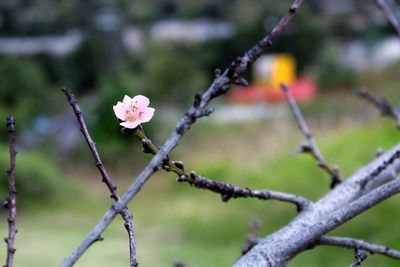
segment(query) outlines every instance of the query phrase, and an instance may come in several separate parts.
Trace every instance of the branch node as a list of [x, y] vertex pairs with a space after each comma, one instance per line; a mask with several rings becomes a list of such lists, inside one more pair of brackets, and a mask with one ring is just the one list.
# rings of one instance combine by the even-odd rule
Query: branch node
[[191, 171], [190, 174], [190, 179], [193, 181], [191, 182], [195, 182], [197, 178], [197, 175], [195, 171]]
[[196, 113], [196, 118], [200, 118], [203, 117], [208, 116], [214, 112], [215, 110], [215, 108], [205, 108], [203, 109], [202, 109], [197, 112]]
[[221, 69], [217, 68], [214, 70], [214, 77], [216, 78], [220, 77], [222, 72]]
[[6, 209], [9, 209], [9, 198], [6, 198], [3, 203], [3, 207]]
[[171, 162], [173, 163], [171, 164], [173, 164], [179, 169], [183, 171], [185, 170], [184, 165], [182, 161], [175, 160]]
[[187, 181], [187, 176], [183, 175], [181, 175], [177, 177], [176, 180], [178, 182], [183, 182]]
[[6, 122], [6, 126], [9, 133], [14, 132], [15, 132], [15, 120], [13, 116], [11, 115], [7, 117]]
[[193, 107], [196, 108], [198, 108], [200, 105], [202, 97], [202, 94], [199, 92], [197, 92], [194, 97]]
[[239, 77], [237, 78], [232, 82], [237, 85], [246, 87], [249, 86], [249, 82], [244, 78], [243, 77]]
[[354, 250], [355, 255], [355, 259], [354, 262], [349, 266], [353, 267], [361, 265], [361, 263], [367, 259], [367, 256], [365, 252], [358, 248], [355, 248], [355, 252]]
[[232, 198], [232, 194], [222, 193], [221, 194], [221, 199], [223, 202], [227, 202]]

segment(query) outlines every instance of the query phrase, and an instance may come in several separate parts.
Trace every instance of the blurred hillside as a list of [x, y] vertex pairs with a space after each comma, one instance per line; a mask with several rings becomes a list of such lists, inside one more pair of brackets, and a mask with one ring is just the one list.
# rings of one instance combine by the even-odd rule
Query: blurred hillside
[[[54, 266], [78, 243], [111, 203], [96, 170], [72, 112], [59, 88], [66, 85], [76, 94], [92, 135], [106, 166], [122, 193], [149, 159], [136, 140], [122, 134], [111, 107], [125, 95], [145, 94], [157, 111], [153, 120], [143, 126], [148, 136], [157, 144], [162, 144], [182, 113], [191, 103], [195, 92], [205, 90], [212, 79], [215, 68], [224, 68], [270, 30], [292, 1], [264, 0], [154, 0], [148, 1], [106, 0], [100, 1], [0, 0], [0, 121], [12, 112], [17, 121], [17, 181], [19, 210], [16, 260], [19, 265]], [[378, 120], [379, 113], [351, 94], [352, 87], [366, 86], [374, 93], [387, 98], [395, 104], [400, 104], [400, 40], [372, 1], [311, 0], [304, 3], [284, 33], [266, 53], [289, 53], [295, 58], [298, 76], [311, 78], [318, 84], [317, 98], [299, 104], [328, 161], [339, 165], [344, 175], [348, 175], [373, 158], [378, 146], [387, 149], [398, 141], [398, 132], [392, 124]], [[328, 180], [308, 157], [289, 157], [303, 140], [295, 125], [285, 103], [259, 103], [255, 105], [236, 105], [223, 98], [213, 103], [217, 113], [198, 122], [182, 141], [171, 157], [184, 160], [186, 165], [200, 174], [246, 186], [284, 190], [316, 198], [328, 189]], [[140, 261], [145, 266], [170, 266], [173, 261], [181, 258], [191, 266], [227, 266], [237, 257], [246, 234], [246, 224], [257, 216], [265, 223], [259, 234], [268, 234], [284, 224], [294, 215], [294, 209], [281, 204], [241, 200], [222, 204], [218, 196], [177, 183], [172, 175], [158, 172], [130, 206], [135, 215]], [[394, 199], [337, 231], [380, 243], [399, 247], [393, 214], [399, 200]], [[105, 234], [106, 241], [96, 245], [83, 258], [80, 266], [125, 266], [127, 261], [125, 231], [118, 220]], [[353, 257], [353, 252], [322, 248], [297, 257], [291, 266], [347, 266]], [[6, 127], [0, 127], [0, 168], [5, 169], [8, 163]], [[395, 261], [372, 255], [364, 266], [397, 266]], [[0, 200], [5, 198], [6, 179], [1, 176]], [[253, 77], [251, 69], [244, 75], [251, 81]], [[0, 224], [1, 231], [5, 232], [5, 218]]]
[[[211, 80], [214, 69], [226, 67], [232, 59], [241, 54], [269, 31], [289, 5], [290, 1], [265, 1], [257, 0], [239, 1], [165, 1], [70, 1], [1, 1], [0, 6], [0, 118], [11, 113], [17, 118], [20, 149], [38, 149], [58, 159], [65, 158], [77, 162], [88, 158], [82, 157], [82, 138], [76, 130], [76, 123], [59, 88], [66, 85], [77, 94], [95, 141], [104, 145], [105, 159], [111, 161], [121, 154], [138, 163], [145, 159], [142, 155], [134, 156], [127, 152], [126, 147], [130, 142], [129, 137], [121, 135], [111, 107], [126, 94], [130, 95], [143, 94], [151, 98], [151, 103], [158, 111], [152, 123], [144, 126], [147, 133], [160, 144], [183, 110], [191, 103], [194, 93], [205, 89]], [[393, 31], [374, 4], [361, 1], [320, 1], [306, 1], [287, 29], [267, 53], [285, 52], [294, 56], [298, 77], [308, 77], [318, 83], [320, 97], [307, 104], [317, 116], [331, 113], [338, 94], [349, 94], [352, 87], [363, 85], [373, 90], [388, 87], [387, 96], [397, 95], [400, 43], [398, 38], [392, 37]], [[216, 103], [222, 107], [216, 115], [220, 123], [225, 123], [256, 118], [279, 116], [282, 105], [265, 103], [260, 107], [226, 107], [223, 99]], [[5, 140], [5, 128], [0, 128], [1, 140]], [[251, 68], [245, 75], [252, 81], [252, 72]], [[349, 101], [348, 106], [355, 105]]]
[[[20, 131], [24, 133], [24, 143], [27, 147], [38, 146], [51, 146], [43, 138], [59, 145], [58, 139], [69, 140], [60, 144], [59, 151], [66, 152], [72, 150], [62, 144], [74, 144], [76, 136], [56, 123], [61, 120], [67, 125], [73, 124], [64, 113], [66, 106], [63, 98], [57, 89], [66, 85], [85, 100], [88, 108], [86, 112], [95, 137], [100, 142], [116, 136], [118, 127], [109, 107], [125, 94], [146, 94], [155, 106], [174, 107], [178, 112], [188, 106], [194, 93], [205, 89], [212, 77], [213, 69], [223, 67], [266, 34], [289, 5], [290, 1], [238, 1], [165, 1], [52, 1], [38, 0], [34, 1], [1, 1], [0, 9], [0, 117], [12, 112], [18, 118]], [[346, 89], [365, 83], [359, 76], [368, 71], [381, 71], [400, 57], [400, 42], [390, 37], [393, 32], [375, 6], [364, 1], [335, 1], [334, 5], [329, 1], [307, 1], [282, 36], [267, 53], [284, 52], [294, 55], [297, 63], [298, 75], [309, 76], [317, 81], [322, 92]], [[110, 151], [121, 153], [119, 141], [114, 144], [110, 143]], [[53, 138], [54, 133], [62, 131], [62, 137]], [[246, 75], [251, 78], [250, 72]]]

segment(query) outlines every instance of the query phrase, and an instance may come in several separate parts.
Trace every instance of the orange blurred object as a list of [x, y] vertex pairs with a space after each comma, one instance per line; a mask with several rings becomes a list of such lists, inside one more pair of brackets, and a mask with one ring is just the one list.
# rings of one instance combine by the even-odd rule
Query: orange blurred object
[[[240, 87], [232, 90], [228, 96], [229, 100], [233, 102], [245, 103], [266, 102], [279, 102], [286, 101], [285, 95], [283, 93], [280, 88], [266, 88], [258, 86], [250, 86], [248, 87]], [[306, 78], [301, 78], [288, 85], [294, 98], [298, 101], [308, 101], [314, 98], [316, 94], [317, 88], [315, 83], [312, 79]]]
[[252, 82], [248, 87], [243, 87], [232, 90], [228, 97], [233, 102], [247, 103], [262, 102], [278, 102], [285, 101], [285, 97], [280, 88], [280, 84], [283, 83], [287, 84], [290, 88], [292, 94], [297, 101], [304, 101], [311, 100], [316, 94], [317, 87], [314, 81], [308, 78], [296, 78], [296, 66], [295, 59], [292, 55], [285, 53], [278, 53], [276, 54], [262, 55], [254, 64]]

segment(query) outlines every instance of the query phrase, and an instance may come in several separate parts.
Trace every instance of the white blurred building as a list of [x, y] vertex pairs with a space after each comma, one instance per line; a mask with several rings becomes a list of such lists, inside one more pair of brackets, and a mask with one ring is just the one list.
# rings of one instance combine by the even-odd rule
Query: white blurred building
[[351, 68], [358, 71], [374, 69], [381, 69], [395, 62], [400, 60], [400, 39], [396, 36], [389, 36], [379, 41], [372, 45], [368, 46], [360, 40], [354, 40], [342, 43], [339, 46], [340, 60], [343, 65]]
[[43, 53], [50, 54], [56, 56], [63, 56], [70, 53], [74, 51], [78, 48], [82, 41], [82, 34], [78, 31], [71, 31], [64, 35], [47, 36], [29, 37], [0, 37], [0, 54], [15, 55], [30, 55]]
[[150, 32], [150, 38], [154, 40], [161, 40], [178, 41], [199, 42], [203, 42], [215, 39], [221, 39], [229, 37], [234, 33], [234, 27], [231, 23], [223, 21], [218, 21], [206, 19], [196, 19], [194, 20], [168, 20], [160, 21], [156, 23], [151, 27]]

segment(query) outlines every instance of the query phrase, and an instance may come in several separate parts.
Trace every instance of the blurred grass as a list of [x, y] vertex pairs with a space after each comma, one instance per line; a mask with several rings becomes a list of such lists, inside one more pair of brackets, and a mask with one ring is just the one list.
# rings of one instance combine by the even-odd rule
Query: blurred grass
[[[16, 185], [18, 193], [18, 197], [19, 207], [23, 209], [34, 209], [38, 206], [44, 205], [48, 206], [52, 205], [56, 206], [59, 201], [64, 201], [60, 198], [61, 192], [66, 191], [73, 193], [77, 190], [74, 183], [65, 178], [56, 165], [48, 156], [42, 153], [35, 151], [19, 150], [17, 147], [17, 159], [15, 172], [16, 178]], [[9, 149], [7, 145], [0, 144], [0, 169], [5, 171], [9, 166]], [[0, 199], [5, 199], [8, 194], [8, 180], [5, 174], [1, 176], [0, 183]]]
[[[157, 173], [130, 205], [130, 210], [134, 213], [140, 266], [171, 266], [173, 262], [179, 259], [191, 266], [229, 266], [240, 254], [240, 248], [244, 241], [249, 221], [257, 217], [264, 223], [258, 234], [266, 235], [278, 229], [295, 216], [295, 209], [290, 205], [271, 201], [265, 202], [246, 199], [233, 200], [224, 204], [218, 195], [175, 182], [173, 174]], [[214, 179], [228, 181], [238, 185], [261, 189], [266, 188], [301, 194], [316, 200], [328, 190], [329, 180], [326, 174], [315, 166], [315, 162], [306, 155], [293, 155], [292, 151], [303, 139], [291, 121], [278, 121], [264, 123], [249, 123], [245, 125], [219, 126], [198, 125], [198, 135], [188, 135], [174, 153], [173, 158], [184, 159], [186, 167]], [[108, 194], [100, 182], [94, 164], [82, 169], [72, 166], [64, 167], [64, 174], [70, 176], [82, 190], [76, 191], [65, 188], [59, 197], [65, 200], [58, 205], [46, 205], [20, 212], [17, 223], [19, 231], [16, 244], [17, 249], [15, 266], [56, 266], [63, 257], [72, 250], [98, 220], [112, 202], [103, 197]], [[374, 158], [377, 147], [388, 149], [400, 140], [400, 134], [390, 120], [374, 120], [364, 125], [333, 124], [335, 130], [332, 134], [325, 126], [318, 128], [318, 121], [311, 124], [323, 154], [329, 162], [340, 166], [343, 175], [347, 176]], [[400, 248], [400, 234], [396, 231], [400, 216], [397, 211], [400, 200], [394, 197], [333, 232], [339, 235], [346, 235]], [[105, 241], [94, 244], [78, 263], [78, 267], [126, 266], [128, 261], [126, 234], [121, 219], [117, 218], [104, 234]], [[294, 267], [307, 266], [347, 266], [353, 261], [353, 251], [328, 247], [318, 247], [295, 258], [289, 265]], [[140, 166], [114, 166], [110, 171], [112, 176], [116, 177], [121, 193], [128, 184]], [[398, 266], [398, 262], [373, 254], [362, 266]], [[0, 223], [0, 232], [6, 233], [6, 223]], [[4, 248], [1, 252], [4, 259]]]

